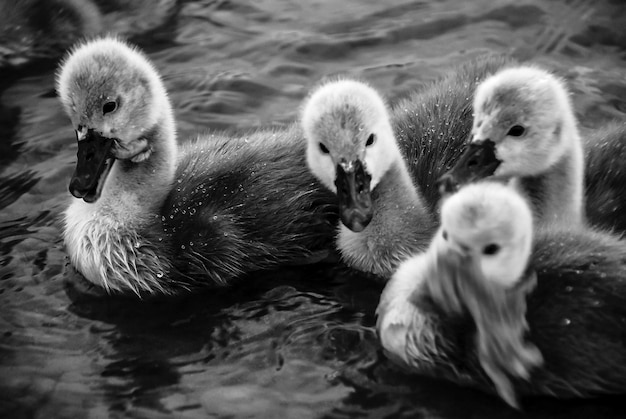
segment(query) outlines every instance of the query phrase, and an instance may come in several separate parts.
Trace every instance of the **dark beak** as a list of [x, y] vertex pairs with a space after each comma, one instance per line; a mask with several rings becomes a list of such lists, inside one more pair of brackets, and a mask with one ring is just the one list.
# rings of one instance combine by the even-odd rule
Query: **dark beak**
[[77, 131], [78, 148], [76, 168], [70, 182], [69, 190], [72, 195], [77, 198], [82, 198], [85, 202], [92, 203], [98, 199], [105, 181], [114, 161], [111, 149], [114, 139], [102, 136], [90, 128], [82, 139]]
[[485, 178], [492, 175], [502, 162], [496, 158], [495, 149], [495, 143], [490, 140], [484, 140], [471, 143], [452, 169], [451, 169], [438, 180], [439, 192], [443, 194], [456, 192], [460, 186], [469, 183]]
[[342, 163], [337, 165], [335, 182], [339, 204], [340, 217], [342, 222], [346, 227], [355, 232], [362, 232], [370, 222], [373, 216], [373, 210], [370, 189], [371, 176], [366, 171], [364, 166], [360, 160], [355, 160], [354, 162]]

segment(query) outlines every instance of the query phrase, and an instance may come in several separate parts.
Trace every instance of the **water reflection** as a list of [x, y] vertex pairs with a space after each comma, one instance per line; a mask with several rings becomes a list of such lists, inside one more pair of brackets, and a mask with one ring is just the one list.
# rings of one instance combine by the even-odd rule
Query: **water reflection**
[[[90, 332], [99, 338], [101, 377], [105, 378], [102, 390], [111, 412], [140, 408], [185, 411], [201, 408], [187, 403], [188, 392], [196, 393], [208, 411], [237, 413], [254, 412], [255, 402], [241, 406], [243, 401], [255, 398], [267, 408], [277, 409], [295, 397], [297, 406], [288, 408], [289, 413], [309, 411], [304, 417], [312, 417], [321, 403], [337, 402], [350, 392], [342, 382], [343, 371], [385, 359], [379, 353], [373, 327], [373, 314], [381, 287], [362, 287], [362, 279], [336, 272], [330, 276], [328, 266], [321, 266], [314, 271], [295, 269], [249, 278], [230, 289], [219, 289], [201, 294], [169, 298], [157, 298], [139, 302], [135, 299], [94, 297], [76, 290], [76, 278], [67, 282], [67, 291], [73, 302], [67, 309], [82, 318], [98, 321], [99, 325], [90, 327]], [[71, 267], [69, 275], [76, 275]], [[226, 403], [214, 403], [219, 399]]]

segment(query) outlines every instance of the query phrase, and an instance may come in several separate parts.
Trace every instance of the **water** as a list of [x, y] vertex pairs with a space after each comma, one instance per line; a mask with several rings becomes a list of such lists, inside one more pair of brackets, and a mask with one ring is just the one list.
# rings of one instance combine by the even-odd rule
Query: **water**
[[[374, 335], [374, 313], [381, 286], [332, 266], [258, 274], [245, 279], [236, 287], [179, 298], [147, 301], [90, 298], [73, 289], [60, 234], [59, 216], [71, 198], [67, 190], [76, 154], [74, 134], [54, 95], [54, 70], [58, 58], [53, 47], [28, 55], [28, 46], [55, 36], [55, 22], [44, 35], [21, 25], [4, 46], [25, 45], [23, 55], [2, 61], [0, 93], [0, 417], [88, 418], [253, 417], [343, 418], [347, 417], [500, 418], [519, 417], [550, 418], [625, 417], [626, 405], [614, 398], [587, 401], [525, 400], [525, 414], [513, 411], [497, 399], [469, 389], [406, 374], [384, 359]], [[568, 80], [582, 125], [589, 129], [626, 114], [626, 11], [619, 1], [505, 1], [475, 0], [467, 2], [357, 1], [248, 0], [236, 2], [222, 1], [138, 2], [131, 11], [123, 0], [102, 8], [101, 30], [125, 33], [149, 52], [171, 93], [182, 141], [197, 132], [218, 129], [236, 130], [288, 123], [296, 118], [299, 103], [313, 84], [323, 76], [341, 73], [365, 78], [394, 101], [437, 77], [443, 70], [487, 51], [511, 52], [553, 68]], [[72, 42], [76, 34], [59, 23], [57, 48]], [[17, 71], [7, 63], [26, 63]], [[45, 3], [32, 1], [33, 8]]]

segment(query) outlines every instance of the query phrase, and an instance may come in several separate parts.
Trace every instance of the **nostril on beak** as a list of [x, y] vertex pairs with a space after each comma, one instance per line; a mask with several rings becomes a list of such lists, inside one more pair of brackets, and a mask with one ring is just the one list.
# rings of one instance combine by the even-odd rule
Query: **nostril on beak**
[[83, 189], [83, 185], [81, 179], [77, 177], [75, 177], [71, 179], [70, 186], [70, 191], [75, 190], [79, 190]]

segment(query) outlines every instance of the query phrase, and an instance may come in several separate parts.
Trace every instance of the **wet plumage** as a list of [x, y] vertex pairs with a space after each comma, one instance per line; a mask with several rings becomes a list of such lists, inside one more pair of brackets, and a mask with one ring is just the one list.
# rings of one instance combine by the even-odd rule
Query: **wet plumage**
[[[626, 247], [620, 239], [609, 234], [584, 228], [568, 229], [553, 227], [537, 229], [527, 268], [537, 274], [537, 284], [527, 296], [525, 321], [529, 327], [525, 339], [540, 351], [544, 363], [531, 369], [527, 381], [525, 374], [512, 374], [515, 364], [510, 365], [511, 370], [506, 375], [511, 381], [511, 390], [520, 395], [551, 395], [559, 397], [588, 397], [603, 394], [621, 394], [626, 383], [626, 340], [623, 332], [626, 320]], [[477, 326], [467, 310], [462, 315], [446, 309], [430, 291], [420, 273], [425, 261], [425, 255], [418, 255], [401, 266], [384, 291], [378, 310], [380, 335], [392, 358], [400, 360], [419, 373], [443, 377], [460, 384], [478, 387], [488, 391], [494, 391], [493, 376], [486, 374], [481, 353], [476, 344]], [[461, 294], [460, 299], [471, 299], [471, 294]], [[511, 272], [522, 272], [512, 268]]]
[[428, 242], [434, 230], [434, 219], [419, 191], [414, 185], [404, 159], [395, 139], [386, 104], [380, 94], [367, 84], [356, 80], [340, 79], [323, 83], [315, 89], [304, 102], [301, 121], [307, 141], [307, 162], [312, 173], [331, 190], [336, 193], [342, 221], [337, 238], [337, 246], [345, 263], [354, 268], [388, 279], [399, 262], [411, 254], [424, 248]]
[[305, 263], [318, 252], [327, 252], [331, 245], [336, 212], [332, 198], [305, 169], [302, 135], [296, 125], [284, 130], [265, 130], [234, 137], [224, 135], [202, 136], [179, 147], [176, 143], [174, 118], [166, 92], [155, 69], [141, 52], [116, 39], [100, 39], [83, 44], [72, 50], [59, 69], [58, 86], [60, 98], [77, 132], [79, 147], [78, 164], [69, 187], [73, 195], [84, 200], [73, 200], [65, 214], [65, 243], [73, 265], [91, 282], [111, 292], [133, 292], [138, 294], [171, 293], [200, 286], [225, 285], [242, 274], [287, 263]]

